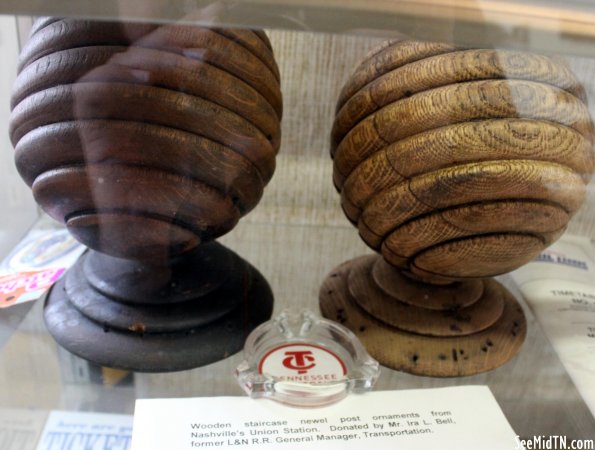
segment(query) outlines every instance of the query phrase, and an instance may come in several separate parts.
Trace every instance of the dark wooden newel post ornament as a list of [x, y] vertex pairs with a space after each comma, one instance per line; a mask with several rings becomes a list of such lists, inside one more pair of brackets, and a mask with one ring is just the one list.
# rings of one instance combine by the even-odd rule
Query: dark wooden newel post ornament
[[373, 356], [386, 366], [420, 375], [455, 376], [475, 374], [498, 367], [518, 353], [527, 331], [522, 308], [505, 288], [490, 277], [509, 272], [533, 259], [564, 232], [569, 220], [582, 203], [593, 168], [593, 128], [582, 87], [566, 66], [546, 56], [508, 51], [458, 49], [442, 43], [395, 41], [384, 44], [360, 64], [341, 92], [332, 134], [332, 153], [334, 160], [334, 184], [340, 193], [342, 208], [365, 242], [381, 255], [365, 256], [348, 261], [330, 273], [320, 290], [321, 309], [326, 317], [340, 321], [358, 335]]
[[213, 239], [230, 231], [258, 202], [275, 169], [275, 156], [279, 148], [282, 107], [278, 70], [267, 35], [260, 31], [206, 28], [193, 26], [106, 22], [47, 18], [35, 22], [30, 40], [21, 53], [19, 72], [13, 92], [10, 131], [19, 173], [31, 187], [36, 200], [51, 217], [66, 224], [71, 234], [90, 249], [48, 294], [44, 312], [49, 331], [61, 345], [76, 354], [102, 365], [145, 371], [182, 370], [220, 360], [241, 349], [248, 332], [271, 315], [273, 298], [267, 282], [255, 268]]

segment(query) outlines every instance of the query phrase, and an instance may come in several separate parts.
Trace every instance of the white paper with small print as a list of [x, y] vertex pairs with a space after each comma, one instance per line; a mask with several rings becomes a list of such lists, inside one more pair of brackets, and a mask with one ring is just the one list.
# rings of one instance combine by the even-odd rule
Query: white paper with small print
[[543, 329], [560, 359], [591, 412], [595, 415], [595, 247], [591, 241], [586, 238], [571, 236], [566, 236], [540, 254], [536, 260], [516, 270], [512, 275]]
[[127, 415], [57, 411], [51, 411], [36, 450], [130, 450], [132, 427], [132, 416]]
[[339, 449], [343, 450], [369, 448], [376, 450], [426, 450], [430, 448], [445, 450], [509, 450], [517, 446], [516, 436], [488, 388], [484, 386], [460, 386], [436, 389], [372, 392], [361, 395], [352, 395], [333, 405], [320, 408], [293, 408], [265, 399], [256, 400], [245, 397], [226, 397], [137, 400], [134, 421], [132, 450], [162, 450], [166, 449], [187, 450], [210, 448], [229, 449]]

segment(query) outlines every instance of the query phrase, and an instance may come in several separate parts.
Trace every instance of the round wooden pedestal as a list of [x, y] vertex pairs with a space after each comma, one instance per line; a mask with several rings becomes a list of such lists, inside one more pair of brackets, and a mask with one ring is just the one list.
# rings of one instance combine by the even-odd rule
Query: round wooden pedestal
[[453, 283], [448, 285], [431, 285], [412, 280], [385, 262], [380, 255], [358, 257], [339, 266], [326, 279], [320, 289], [320, 306], [324, 316], [342, 323], [355, 333], [373, 357], [387, 367], [419, 375], [443, 377], [471, 375], [491, 370], [503, 364], [518, 353], [526, 335], [526, 320], [520, 305], [506, 289], [493, 279], [473, 280]]
[[271, 317], [274, 298], [267, 282], [255, 268], [230, 250], [215, 242], [200, 245], [191, 255], [178, 258], [165, 266], [149, 266], [133, 261], [116, 258], [92, 251], [87, 252], [50, 291], [45, 299], [44, 314], [48, 329], [57, 342], [74, 354], [103, 366], [146, 372], [159, 372], [183, 370], [198, 367], [223, 359], [242, 349], [246, 336], [258, 325]]

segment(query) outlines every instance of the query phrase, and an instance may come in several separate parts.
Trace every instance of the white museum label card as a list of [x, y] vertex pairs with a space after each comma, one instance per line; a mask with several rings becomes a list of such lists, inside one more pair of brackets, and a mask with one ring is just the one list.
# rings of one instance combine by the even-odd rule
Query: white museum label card
[[595, 416], [595, 249], [589, 239], [570, 236], [566, 236], [540, 254], [536, 260], [516, 270], [512, 276], [542, 326], [545, 333], [590, 410]]
[[222, 397], [167, 399], [139, 399], [136, 403], [131, 450], [161, 450], [165, 449], [188, 450], [201, 448], [242, 449], [361, 449], [365, 446], [373, 446], [374, 450], [423, 450], [438, 448], [446, 450], [509, 450], [517, 445], [515, 434], [489, 389], [484, 386], [460, 386], [447, 388], [394, 391], [382, 391], [350, 396], [335, 404], [320, 408], [292, 408], [267, 399], [256, 400], [246, 397]]
[[37, 450], [130, 450], [132, 427], [132, 416], [128, 415], [56, 411], [52, 411], [47, 420], [44, 430], [37, 446]]

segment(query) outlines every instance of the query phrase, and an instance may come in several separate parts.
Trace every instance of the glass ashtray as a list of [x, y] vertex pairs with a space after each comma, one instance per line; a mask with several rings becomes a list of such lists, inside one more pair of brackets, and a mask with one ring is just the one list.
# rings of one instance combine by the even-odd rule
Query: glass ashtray
[[294, 406], [323, 406], [337, 401], [352, 393], [359, 393], [371, 390], [379, 375], [379, 363], [370, 356], [358, 339], [350, 330], [334, 322], [322, 318], [311, 312], [307, 311], [297, 314], [284, 311], [277, 317], [260, 325], [247, 338], [244, 348], [244, 361], [236, 368], [236, 376], [241, 387], [253, 398], [268, 398]]

